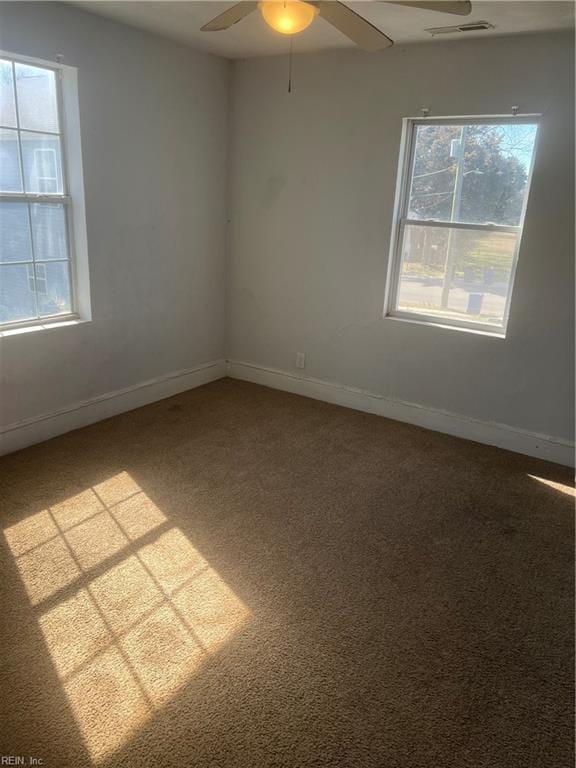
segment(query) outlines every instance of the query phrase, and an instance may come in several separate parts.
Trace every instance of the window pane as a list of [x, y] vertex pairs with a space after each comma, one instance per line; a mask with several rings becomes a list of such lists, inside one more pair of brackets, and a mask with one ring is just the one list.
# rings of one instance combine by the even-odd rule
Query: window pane
[[18, 134], [16, 130], [0, 129], [0, 192], [22, 192], [22, 183], [18, 143]]
[[49, 262], [44, 264], [36, 264], [36, 282], [39, 314], [43, 316], [67, 313], [71, 312], [71, 300], [68, 262]]
[[68, 258], [66, 229], [66, 213], [63, 205], [43, 204], [32, 204], [31, 209], [31, 215], [35, 260], [40, 261], [63, 259]]
[[0, 323], [17, 322], [35, 317], [33, 265], [8, 265], [2, 264], [0, 268]]
[[60, 142], [57, 136], [29, 133], [21, 133], [22, 150], [26, 192], [30, 192], [43, 194], [62, 193], [62, 179], [60, 153]]
[[512, 124], [420, 125], [417, 129], [409, 201], [408, 218], [475, 223], [493, 223], [501, 225], [518, 226], [521, 220], [537, 129], [535, 124], [516, 123]]
[[11, 62], [0, 59], [0, 125], [11, 127], [16, 127], [16, 116], [14, 96], [13, 74]]
[[58, 116], [55, 73], [51, 70], [16, 63], [15, 68], [20, 128], [48, 132], [58, 132]]
[[439, 318], [464, 320], [499, 326], [503, 325], [517, 238], [516, 234], [407, 225], [404, 231], [399, 291], [397, 305], [399, 310], [437, 316]]
[[32, 250], [31, 245], [27, 203], [0, 203], [0, 262], [23, 261], [32, 261]]

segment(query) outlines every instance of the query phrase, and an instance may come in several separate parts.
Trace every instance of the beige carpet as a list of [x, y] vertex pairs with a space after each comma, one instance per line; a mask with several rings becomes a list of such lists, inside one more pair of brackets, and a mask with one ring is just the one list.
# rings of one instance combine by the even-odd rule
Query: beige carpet
[[0, 673], [2, 720], [0, 754], [41, 758], [45, 768], [77, 766], [213, 768], [303, 767], [378, 768], [564, 768], [572, 765], [573, 494], [569, 469], [398, 423], [252, 385], [226, 379], [11, 455], [0, 461], [2, 505], [2, 653]]

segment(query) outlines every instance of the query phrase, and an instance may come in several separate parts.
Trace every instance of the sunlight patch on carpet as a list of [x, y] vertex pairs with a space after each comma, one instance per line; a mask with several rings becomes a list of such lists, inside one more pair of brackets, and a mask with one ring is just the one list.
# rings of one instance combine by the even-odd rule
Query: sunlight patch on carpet
[[576, 497], [576, 489], [572, 486], [562, 483], [552, 481], [543, 477], [538, 476], [529, 474], [528, 477], [541, 483], [559, 492], [569, 496]]
[[182, 532], [169, 521], [126, 471], [5, 529], [4, 534], [13, 555], [51, 657], [91, 757], [97, 763], [113, 754], [191, 679], [209, 655], [217, 651], [250, 616], [250, 612]]

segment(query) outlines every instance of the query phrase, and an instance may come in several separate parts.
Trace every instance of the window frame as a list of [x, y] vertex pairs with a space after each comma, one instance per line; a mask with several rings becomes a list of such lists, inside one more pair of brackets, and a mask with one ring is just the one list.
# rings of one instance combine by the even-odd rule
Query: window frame
[[[61, 324], [70, 325], [70, 321], [91, 321], [91, 312], [87, 250], [83, 174], [77, 80], [77, 69], [59, 61], [55, 62], [18, 54], [0, 49], [0, 58], [12, 62], [15, 105], [18, 131], [24, 133], [34, 132], [20, 127], [16, 88], [15, 65], [19, 63], [53, 71], [55, 80], [58, 126], [58, 133], [43, 130], [42, 134], [58, 136], [60, 144], [60, 171], [62, 179], [62, 192], [48, 193], [19, 192], [0, 192], [0, 202], [27, 203], [30, 235], [32, 237], [31, 205], [44, 203], [64, 206], [66, 222], [66, 234], [68, 258], [51, 260], [45, 263], [62, 263], [67, 260], [70, 289], [70, 312], [41, 316], [38, 311], [38, 292], [35, 254], [33, 249], [32, 262], [24, 262], [33, 266], [35, 287], [34, 299], [37, 316], [17, 321], [0, 323], [0, 338], [4, 336], [4, 332], [30, 328], [42, 328]], [[23, 188], [25, 183], [22, 153], [19, 140], [19, 159]]]
[[[403, 118], [402, 134], [399, 159], [384, 305], [384, 317], [411, 322], [464, 331], [479, 332], [493, 336], [506, 337], [512, 297], [528, 202], [531, 190], [533, 172], [540, 134], [541, 114], [536, 114], [432, 117]], [[417, 130], [419, 125], [454, 125], [459, 126], [479, 124], [484, 125], [519, 124], [536, 124], [534, 146], [527, 176], [526, 189], [519, 224], [515, 226], [492, 224], [477, 224], [461, 222], [449, 222], [433, 219], [411, 219], [407, 217], [415, 151]], [[403, 236], [406, 225], [422, 226], [458, 230], [468, 230], [517, 234], [502, 324], [481, 323], [463, 318], [452, 318], [423, 312], [398, 309]]]

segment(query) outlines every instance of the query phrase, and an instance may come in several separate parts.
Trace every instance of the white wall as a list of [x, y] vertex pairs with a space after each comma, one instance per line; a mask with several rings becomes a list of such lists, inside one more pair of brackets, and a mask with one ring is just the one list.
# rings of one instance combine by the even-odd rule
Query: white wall
[[1, 426], [28, 420], [223, 357], [224, 340], [225, 194], [227, 151], [228, 62], [60, 3], [1, 3], [0, 8], [0, 49], [50, 60], [63, 53], [65, 63], [78, 67], [93, 322], [82, 325], [0, 339]]
[[[565, 440], [573, 438], [574, 369], [572, 128], [571, 37], [559, 34], [400, 46], [373, 56], [354, 51], [295, 56], [292, 94], [287, 93], [287, 57], [241, 61], [234, 64], [232, 82], [233, 121], [228, 120], [229, 63], [60, 3], [1, 3], [0, 8], [0, 48], [49, 60], [62, 53], [67, 64], [78, 66], [93, 320], [84, 325], [0, 339], [0, 430], [25, 422], [24, 427], [8, 431], [7, 451], [224, 374], [223, 366], [174, 379], [170, 376], [227, 356], [232, 360], [293, 373], [296, 351], [307, 353], [306, 377], [368, 391], [374, 395]], [[402, 116], [417, 115], [425, 105], [436, 115], [506, 113], [514, 103], [526, 112], [544, 112], [540, 143], [506, 340], [381, 319]], [[316, 395], [354, 405], [356, 401], [319, 386]], [[374, 410], [410, 420], [412, 411], [375, 406]], [[232, 364], [230, 374], [248, 377], [247, 368]], [[164, 382], [131, 394], [141, 383], [159, 379]], [[224, 223], [227, 207], [233, 219], [227, 233]], [[428, 425], [446, 428], [434, 415]], [[74, 407], [89, 403], [78, 417]]]
[[[233, 77], [233, 117], [228, 356], [233, 360], [293, 372], [297, 350], [307, 354], [306, 376], [367, 390], [381, 396], [567, 440], [573, 438], [574, 368], [573, 126], [572, 39], [567, 33], [401, 46], [371, 56], [356, 51], [296, 56], [294, 64], [292, 93], [288, 94], [286, 57], [237, 61]], [[544, 115], [506, 340], [384, 319], [382, 313], [402, 116], [418, 116], [425, 105], [435, 115], [509, 114], [512, 105]]]

